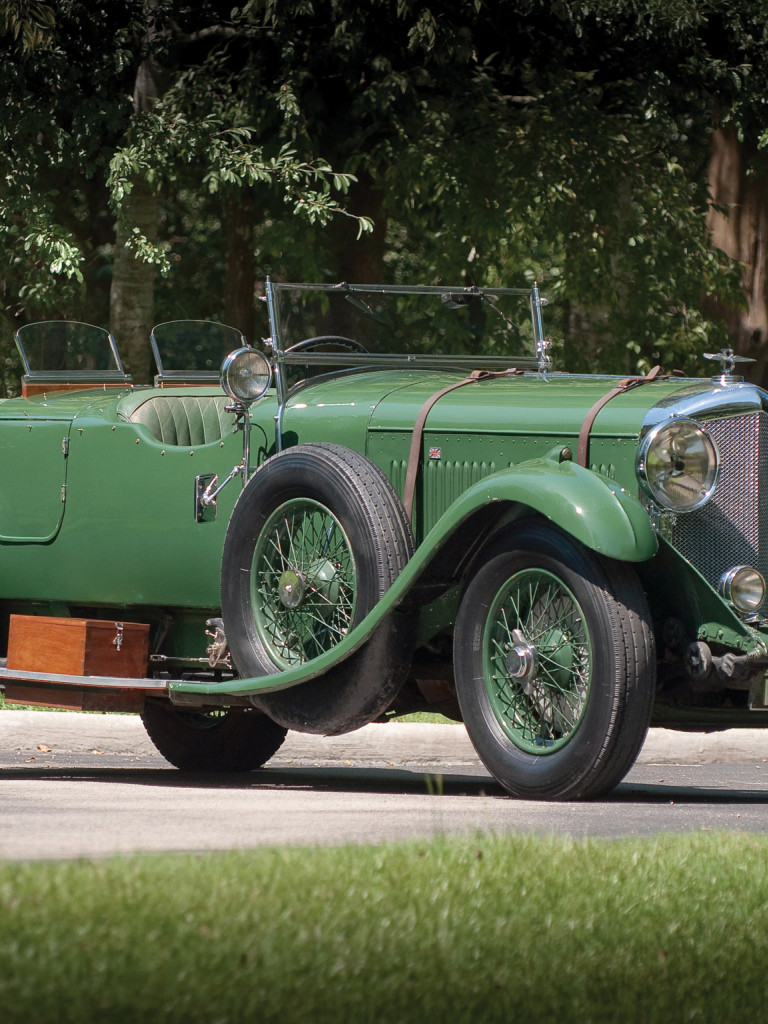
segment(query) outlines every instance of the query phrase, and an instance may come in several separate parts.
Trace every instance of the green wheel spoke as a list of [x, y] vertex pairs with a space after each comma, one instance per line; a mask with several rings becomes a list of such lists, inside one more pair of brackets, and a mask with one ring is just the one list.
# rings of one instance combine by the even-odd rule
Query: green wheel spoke
[[[486, 624], [485, 651], [487, 689], [494, 713], [509, 737], [522, 749], [538, 753], [553, 752], [567, 742], [580, 723], [589, 697], [591, 665], [591, 645], [583, 613], [575, 597], [559, 578], [542, 569], [524, 569], [512, 576], [497, 593]], [[516, 675], [508, 669], [508, 660], [516, 647], [527, 657], [526, 667], [519, 669], [519, 657], [513, 657]]]
[[276, 563], [280, 568], [281, 571], [288, 563], [280, 545], [281, 535], [276, 533], [274, 536], [269, 538], [268, 543], [273, 550], [276, 557]]
[[319, 656], [337, 644], [350, 629], [354, 615], [356, 592], [356, 568], [351, 546], [342, 526], [326, 507], [314, 500], [303, 498], [290, 501], [273, 513], [263, 529], [253, 557], [252, 578], [254, 618], [257, 630], [272, 659], [278, 667], [297, 664]]

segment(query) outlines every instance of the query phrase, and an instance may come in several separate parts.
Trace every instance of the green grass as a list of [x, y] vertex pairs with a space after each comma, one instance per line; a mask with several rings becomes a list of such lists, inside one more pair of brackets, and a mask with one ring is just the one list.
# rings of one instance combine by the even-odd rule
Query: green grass
[[0, 1016], [3, 1024], [115, 1022], [280, 1022], [286, 1024], [337, 1022], [577, 1022], [735, 1021], [764, 1019], [768, 941], [768, 836], [701, 834], [641, 841], [602, 842], [490, 836], [360, 848], [280, 849], [233, 853], [6, 865], [0, 880]]
[[0, 710], [23, 710], [46, 711], [66, 711], [66, 709], [50, 708], [33, 705], [17, 704], [6, 701], [4, 696], [0, 691]]
[[450, 724], [454, 725], [458, 723], [453, 719], [449, 719], [441, 714], [426, 712], [416, 712], [391, 719], [395, 722], [430, 724]]

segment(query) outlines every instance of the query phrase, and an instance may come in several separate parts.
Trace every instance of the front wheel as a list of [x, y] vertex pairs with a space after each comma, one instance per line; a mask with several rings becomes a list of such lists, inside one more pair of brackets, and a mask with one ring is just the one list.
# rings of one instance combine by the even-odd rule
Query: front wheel
[[455, 674], [460, 707], [472, 742], [487, 768], [512, 795], [532, 799], [572, 799], [598, 796], [612, 789], [630, 769], [644, 741], [650, 718], [654, 688], [655, 656], [647, 602], [633, 569], [602, 558], [546, 523], [530, 523], [509, 530], [495, 545], [465, 592], [455, 626]]

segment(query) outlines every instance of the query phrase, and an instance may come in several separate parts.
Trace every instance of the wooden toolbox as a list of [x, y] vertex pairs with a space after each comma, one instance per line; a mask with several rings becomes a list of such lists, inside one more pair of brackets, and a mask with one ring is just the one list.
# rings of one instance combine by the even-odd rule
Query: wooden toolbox
[[141, 678], [146, 677], [148, 664], [149, 624], [89, 619], [11, 615], [10, 620], [7, 666], [8, 671], [35, 672], [63, 675], [78, 675]]

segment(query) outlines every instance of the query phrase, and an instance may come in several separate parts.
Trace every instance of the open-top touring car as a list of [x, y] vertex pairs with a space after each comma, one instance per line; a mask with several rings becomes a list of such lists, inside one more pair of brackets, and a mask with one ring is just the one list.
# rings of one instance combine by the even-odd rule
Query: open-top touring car
[[514, 796], [565, 799], [603, 794], [626, 775], [651, 723], [690, 731], [768, 725], [766, 579], [768, 566], [768, 394], [734, 374], [736, 356], [718, 352], [714, 377], [573, 375], [552, 370], [539, 290], [266, 283], [271, 335], [259, 349], [221, 324], [179, 321], [157, 327], [151, 339], [158, 370], [154, 387], [132, 387], [108, 332], [80, 324], [32, 323], [16, 335], [24, 366], [23, 395], [0, 403], [0, 598], [5, 698], [44, 705], [139, 712], [160, 753], [184, 770], [252, 770], [274, 755], [289, 728], [332, 735], [415, 710], [436, 710], [463, 722], [488, 771]]

